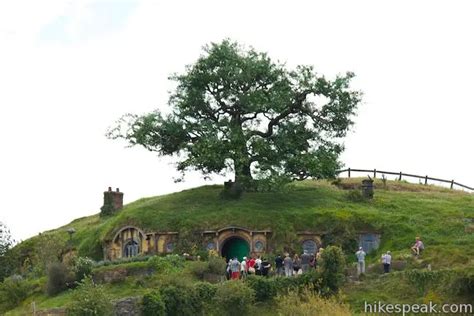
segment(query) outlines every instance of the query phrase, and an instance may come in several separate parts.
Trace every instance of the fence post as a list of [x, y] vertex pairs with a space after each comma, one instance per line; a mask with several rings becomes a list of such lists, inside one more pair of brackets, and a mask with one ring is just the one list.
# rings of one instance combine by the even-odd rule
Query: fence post
[[374, 171], [373, 175], [374, 179], [376, 178], [376, 174], [377, 172], [375, 168], [374, 167]]
[[454, 180], [452, 180], [451, 183], [451, 189], [453, 189], [454, 184]]
[[348, 178], [352, 177], [351, 176], [351, 168], [348, 168]]
[[402, 173], [400, 170], [399, 177], [399, 181], [401, 181], [402, 177]]
[[425, 179], [425, 184], [426, 186], [428, 181], [428, 177], [426, 174]]

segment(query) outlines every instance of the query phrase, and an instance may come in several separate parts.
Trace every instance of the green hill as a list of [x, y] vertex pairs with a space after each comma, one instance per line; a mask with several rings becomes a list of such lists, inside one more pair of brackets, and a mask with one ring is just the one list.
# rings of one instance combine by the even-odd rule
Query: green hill
[[[474, 271], [474, 194], [433, 186], [427, 186], [395, 181], [383, 182], [377, 179], [374, 200], [360, 199], [356, 191], [361, 179], [344, 179], [335, 184], [325, 181], [306, 181], [293, 183], [282, 192], [255, 192], [245, 193], [240, 200], [223, 200], [219, 196], [223, 186], [206, 186], [167, 195], [140, 199], [127, 205], [116, 214], [108, 217], [92, 216], [78, 219], [58, 229], [43, 233], [43, 235], [54, 235], [66, 241], [70, 238], [66, 229], [73, 228], [77, 231], [69, 242], [78, 252], [80, 256], [87, 256], [101, 261], [103, 257], [102, 246], [105, 240], [110, 239], [118, 228], [128, 225], [134, 225], [146, 231], [177, 231], [182, 236], [191, 236], [193, 232], [230, 226], [249, 227], [256, 230], [271, 229], [273, 233], [271, 239], [277, 245], [289, 245], [292, 240], [292, 233], [309, 230], [325, 232], [324, 246], [333, 244], [342, 246], [349, 264], [349, 271], [357, 245], [357, 233], [361, 231], [376, 231], [382, 233], [380, 248], [368, 256], [367, 262], [378, 265], [380, 254], [390, 249], [395, 260], [407, 262], [406, 271], [396, 272], [385, 278], [379, 278], [377, 273], [369, 273], [366, 281], [362, 283], [350, 283], [345, 289], [347, 300], [354, 307], [360, 307], [364, 300], [387, 299], [383, 290], [390, 285], [396, 292], [387, 297], [402, 301], [419, 302], [426, 297], [426, 288], [419, 292], [410, 291], [410, 278], [406, 274], [408, 270], [430, 267], [432, 271]], [[416, 236], [421, 236], [427, 247], [420, 261], [411, 258], [409, 249]], [[24, 257], [31, 255], [40, 237], [34, 237], [17, 246]], [[49, 307], [66, 304], [68, 295], [61, 294], [58, 298], [35, 297]], [[128, 294], [127, 285], [110, 286], [110, 291], [118, 297]], [[452, 295], [463, 301], [462, 296]]]
[[[78, 219], [67, 225], [51, 232], [67, 237], [66, 229], [72, 227], [76, 229], [73, 241], [80, 254], [100, 260], [102, 256], [101, 242], [112, 235], [116, 229], [126, 225], [135, 225], [146, 231], [177, 231], [184, 234], [195, 231], [235, 225], [260, 229], [272, 229], [276, 241], [283, 241], [288, 232], [295, 231], [314, 230], [332, 232], [335, 237], [351, 237], [351, 233], [368, 230], [374, 230], [382, 232], [382, 241], [380, 250], [406, 251], [413, 242], [415, 236], [421, 236], [428, 247], [427, 254], [439, 260], [436, 264], [440, 266], [448, 266], [467, 263], [466, 258], [472, 258], [474, 254], [474, 234], [470, 233], [473, 228], [471, 222], [474, 217], [474, 195], [439, 187], [410, 184], [401, 182], [390, 182], [384, 187], [381, 181], [376, 181], [375, 199], [367, 201], [353, 201], [350, 188], [357, 186], [361, 179], [343, 180], [339, 187], [324, 181], [306, 181], [296, 183], [283, 192], [267, 193], [245, 193], [240, 200], [223, 200], [218, 197], [222, 186], [205, 186], [167, 195], [141, 199], [127, 205], [117, 214], [108, 218], [101, 218], [97, 215]], [[436, 255], [441, 249], [443, 256]]]

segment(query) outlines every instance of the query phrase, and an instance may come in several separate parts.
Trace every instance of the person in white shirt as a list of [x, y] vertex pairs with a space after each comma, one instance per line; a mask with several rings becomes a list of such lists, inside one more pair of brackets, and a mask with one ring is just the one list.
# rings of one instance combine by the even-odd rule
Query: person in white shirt
[[358, 276], [363, 273], [365, 274], [365, 258], [366, 254], [361, 246], [359, 249], [356, 253], [357, 261], [357, 274]]
[[241, 273], [240, 275], [241, 279], [245, 279], [247, 276], [247, 261], [246, 263], [247, 257], [243, 257], [243, 260], [241, 262], [241, 267], [240, 269]]
[[382, 261], [384, 272], [385, 273], [389, 273], [390, 271], [391, 263], [391, 259], [392, 259], [390, 251], [387, 251], [386, 253], [382, 255]]

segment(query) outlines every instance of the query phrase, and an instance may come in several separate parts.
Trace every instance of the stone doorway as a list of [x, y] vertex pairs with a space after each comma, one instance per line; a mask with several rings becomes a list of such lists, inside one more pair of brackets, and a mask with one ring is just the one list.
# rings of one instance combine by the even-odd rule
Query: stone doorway
[[244, 256], [249, 256], [250, 252], [250, 246], [248, 242], [242, 238], [235, 236], [227, 239], [224, 242], [221, 249], [221, 255], [226, 258], [227, 261], [235, 256], [240, 262]]

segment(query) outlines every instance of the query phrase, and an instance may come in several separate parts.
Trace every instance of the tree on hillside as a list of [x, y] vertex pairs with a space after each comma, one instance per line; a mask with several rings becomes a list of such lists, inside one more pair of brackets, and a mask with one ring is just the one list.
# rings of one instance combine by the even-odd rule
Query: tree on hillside
[[14, 242], [11, 236], [10, 230], [0, 221], [0, 283], [5, 278], [10, 275], [13, 269], [13, 259], [11, 253], [11, 247], [13, 246]]
[[235, 42], [225, 40], [220, 43], [213, 43], [204, 47], [204, 53], [193, 65], [187, 66], [185, 73], [172, 76], [177, 85], [168, 102], [172, 113], [166, 114], [158, 110], [144, 115], [128, 114], [122, 117], [115, 126], [108, 131], [108, 137], [113, 139], [122, 138], [128, 141], [130, 145], [140, 145], [161, 155], [175, 155], [178, 159], [177, 170], [184, 172], [193, 169], [202, 171], [204, 175], [232, 170], [235, 175], [235, 181], [243, 185], [247, 190], [255, 188], [255, 180], [266, 180], [271, 183], [279, 180], [302, 179], [310, 176], [315, 178], [332, 177], [340, 165], [337, 159], [342, 150], [339, 140], [344, 136], [352, 123], [351, 119], [360, 100], [360, 92], [350, 90], [349, 83], [354, 74], [348, 73], [331, 81], [317, 74], [311, 66], [299, 66], [289, 71], [284, 64], [273, 62], [265, 53], [257, 52], [253, 48], [245, 49]]

